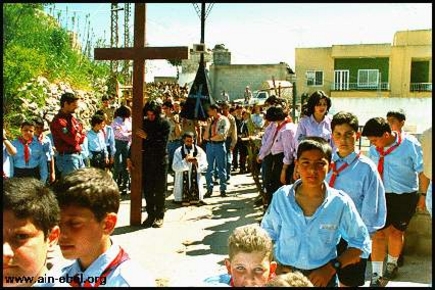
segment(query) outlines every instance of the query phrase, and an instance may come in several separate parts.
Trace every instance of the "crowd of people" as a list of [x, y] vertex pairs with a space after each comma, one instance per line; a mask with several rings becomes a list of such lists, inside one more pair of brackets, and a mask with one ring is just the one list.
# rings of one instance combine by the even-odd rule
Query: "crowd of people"
[[[113, 109], [112, 99], [104, 95], [101, 108], [91, 118], [91, 128], [86, 129], [74, 115], [81, 99], [73, 93], [64, 93], [60, 99], [60, 110], [50, 124], [49, 133], [44, 135], [44, 122], [36, 116], [22, 123], [19, 137], [11, 141], [3, 129], [3, 154], [4, 202], [3, 206], [4, 250], [4, 278], [24, 276], [41, 277], [48, 273], [64, 280], [23, 282], [3, 280], [3, 284], [33, 286], [155, 286], [153, 279], [119, 246], [109, 238], [116, 225], [120, 199], [129, 192], [131, 184], [130, 174], [135, 168], [131, 155], [131, 138], [140, 138], [142, 142], [142, 184], [147, 216], [141, 226], [160, 228], [164, 225], [165, 206], [169, 175], [174, 175], [173, 202], [182, 206], [202, 206], [214, 193], [214, 185], [218, 185], [220, 198], [228, 197], [227, 187], [233, 175], [251, 173], [256, 183], [259, 194], [257, 202], [265, 209], [260, 225], [248, 225], [236, 229], [228, 241], [229, 257], [226, 261], [227, 274], [205, 279], [204, 285], [251, 286], [289, 286], [356, 287], [363, 286], [367, 264], [372, 263], [371, 287], [383, 287], [397, 276], [405, 232], [416, 210], [431, 209], [432, 189], [431, 179], [431, 129], [425, 132], [421, 141], [403, 130], [406, 115], [400, 111], [389, 111], [385, 117], [371, 117], [360, 130], [358, 119], [352, 112], [340, 111], [330, 117], [331, 99], [322, 91], [314, 91], [303, 106], [300, 120], [296, 124], [290, 116], [291, 108], [284, 99], [271, 95], [263, 105], [236, 104], [223, 100], [206, 106], [207, 120], [191, 120], [181, 117], [183, 98], [175, 98], [166, 87], [161, 98], [150, 100], [143, 107], [144, 118], [141, 128], [133, 133], [130, 107], [125, 104]], [[47, 252], [57, 242], [64, 257], [74, 262], [64, 268], [47, 264]], [[368, 153], [363, 153], [354, 145], [364, 135], [371, 143]]]

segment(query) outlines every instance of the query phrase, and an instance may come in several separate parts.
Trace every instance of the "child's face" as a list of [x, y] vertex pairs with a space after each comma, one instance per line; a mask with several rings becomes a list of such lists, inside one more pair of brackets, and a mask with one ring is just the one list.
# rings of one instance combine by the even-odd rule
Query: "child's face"
[[349, 124], [341, 124], [335, 126], [332, 135], [334, 143], [338, 150], [340, 157], [344, 157], [355, 151], [355, 145], [356, 139], [357, 141], [359, 137], [359, 133], [355, 132]]
[[256, 251], [251, 253], [241, 252], [235, 255], [231, 261], [228, 259], [225, 261], [228, 273], [232, 278], [235, 287], [256, 286], [262, 286], [269, 281], [272, 275], [274, 275], [277, 266], [276, 262], [270, 262], [268, 257], [265, 257], [264, 253]]
[[98, 131], [102, 130], [104, 126], [104, 122], [100, 122], [102, 123], [95, 124], [93, 128], [94, 131]]
[[321, 151], [316, 149], [303, 151], [301, 155], [296, 161], [296, 165], [301, 179], [304, 185], [313, 186], [319, 186], [322, 184], [329, 169], [329, 163], [327, 159]]
[[58, 227], [56, 237], [51, 235], [45, 240], [43, 231], [37, 228], [34, 224], [31, 219], [26, 218], [22, 219], [17, 218], [12, 210], [6, 210], [3, 214], [3, 286], [29, 286], [37, 282], [19, 283], [4, 280], [7, 277], [35, 277], [43, 275], [46, 270], [46, 259], [49, 246], [56, 242], [52, 238], [57, 238], [58, 232]]
[[21, 134], [24, 140], [28, 141], [32, 139], [34, 135], [35, 131], [35, 127], [33, 126], [26, 125], [22, 126], [20, 130], [21, 130]]
[[106, 250], [104, 246], [112, 230], [113, 229], [108, 230], [106, 222], [107, 217], [101, 221], [97, 221], [94, 214], [90, 209], [78, 206], [70, 205], [61, 208], [59, 246], [65, 259], [79, 259], [82, 267], [86, 268]]
[[36, 125], [34, 129], [34, 132], [36, 136], [40, 136], [43, 132], [43, 128], [44, 130], [43, 126], [39, 125]]

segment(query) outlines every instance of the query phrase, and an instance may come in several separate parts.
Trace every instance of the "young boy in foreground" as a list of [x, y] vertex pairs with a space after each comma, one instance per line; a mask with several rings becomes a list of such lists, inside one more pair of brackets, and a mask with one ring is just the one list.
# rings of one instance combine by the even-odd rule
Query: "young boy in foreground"
[[102, 169], [89, 167], [80, 169], [70, 173], [63, 177], [54, 185], [53, 189], [58, 200], [61, 211], [60, 224], [61, 233], [59, 239], [60, 248], [64, 257], [68, 259], [75, 259], [74, 263], [62, 269], [60, 275], [52, 275], [58, 278], [53, 286], [94, 287], [103, 286], [110, 287], [144, 286], [155, 286], [155, 282], [140, 265], [132, 261], [126, 252], [118, 245], [114, 244], [110, 237], [116, 226], [120, 197], [119, 189], [110, 175]]
[[48, 271], [47, 266], [47, 253], [50, 247], [56, 244], [59, 233], [58, 220], [59, 222], [59, 208], [55, 197], [52, 191], [47, 188], [41, 181], [31, 177], [14, 177], [3, 180], [3, 287], [29, 287], [42, 280]]
[[206, 285], [239, 287], [252, 286], [262, 286], [275, 276], [275, 272], [277, 265], [273, 258], [273, 246], [272, 241], [266, 231], [256, 224], [242, 226], [235, 229], [228, 239], [229, 257], [225, 262], [228, 273], [208, 278], [204, 282]]

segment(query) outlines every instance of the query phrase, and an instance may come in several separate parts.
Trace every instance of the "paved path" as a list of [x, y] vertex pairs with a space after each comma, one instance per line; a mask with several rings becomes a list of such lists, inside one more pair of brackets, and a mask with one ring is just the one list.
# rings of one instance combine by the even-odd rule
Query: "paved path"
[[[262, 209], [253, 205], [258, 195], [252, 178], [249, 174], [233, 176], [228, 187], [229, 196], [224, 198], [219, 197], [219, 187], [215, 186], [213, 196], [205, 200], [208, 205], [183, 207], [172, 203], [173, 196], [170, 192], [166, 200], [167, 210], [162, 228], [145, 228], [129, 226], [130, 199], [121, 201], [118, 224], [113, 235], [113, 239], [124, 247], [131, 257], [139, 262], [154, 275], [158, 286], [195, 286], [206, 277], [225, 272], [223, 261], [227, 256], [227, 239], [233, 229], [239, 226], [259, 222], [262, 216]], [[397, 281], [390, 282], [388, 286], [407, 287], [426, 287], [432, 278], [432, 257], [405, 256], [405, 265], [400, 268]], [[169, 178], [169, 190], [172, 190], [172, 177]], [[143, 221], [146, 217], [146, 213], [143, 213]]]

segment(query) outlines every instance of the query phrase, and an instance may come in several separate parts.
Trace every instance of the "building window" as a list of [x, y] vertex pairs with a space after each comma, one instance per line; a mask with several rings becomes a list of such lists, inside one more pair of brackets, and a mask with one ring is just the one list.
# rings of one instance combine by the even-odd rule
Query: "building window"
[[379, 70], [377, 69], [362, 69], [358, 70], [358, 87], [371, 88], [377, 88], [379, 84]]
[[335, 70], [334, 73], [334, 90], [349, 90], [349, 70]]
[[307, 86], [323, 86], [323, 71], [320, 71], [310, 70], [306, 72], [306, 81]]

